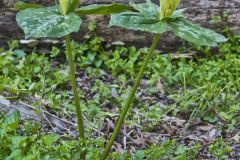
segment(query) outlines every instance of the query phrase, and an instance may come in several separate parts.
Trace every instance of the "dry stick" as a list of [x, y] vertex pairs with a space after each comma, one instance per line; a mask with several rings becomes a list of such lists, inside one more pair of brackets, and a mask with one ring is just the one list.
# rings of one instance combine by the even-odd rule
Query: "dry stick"
[[[72, 122], [65, 119], [63, 119], [59, 117], [57, 117], [57, 116], [46, 111], [42, 110], [41, 112], [43, 112], [43, 113], [48, 115], [58, 120], [71, 125], [75, 127], [76, 125], [77, 127], [77, 124]], [[24, 102], [20, 101], [18, 102], [23, 105], [24, 105], [29, 108], [35, 110], [37, 109], [39, 111], [38, 109]], [[105, 134], [99, 131], [95, 128], [93, 128], [95, 127], [91, 125], [93, 124], [89, 124], [94, 131], [97, 132], [103, 136]], [[54, 124], [63, 129], [67, 131], [68, 131], [70, 130], [59, 125], [54, 123]], [[34, 116], [33, 114], [32, 116]]]
[[[59, 117], [57, 117], [57, 116], [46, 111], [42, 110], [41, 112], [42, 112], [59, 120], [65, 123], [67, 123], [74, 126], [76, 126], [78, 125], [65, 119], [63, 119]], [[24, 102], [20, 101], [18, 102], [21, 104], [27, 106], [27, 107], [32, 109], [35, 110], [36, 110], [36, 109], [40, 111], [40, 110]]]
[[72, 53], [70, 37], [69, 35], [66, 36], [67, 52], [67, 56], [69, 64], [70, 69], [69, 74], [72, 84], [72, 88], [73, 92], [75, 105], [77, 114], [78, 122], [78, 126], [80, 134], [80, 139], [84, 140], [84, 137], [85, 139], [84, 133], [83, 118], [81, 109], [80, 102], [77, 89], [77, 86], [75, 74], [75, 69], [73, 57]]
[[149, 52], [146, 56], [144, 60], [143, 64], [137, 76], [136, 80], [129, 96], [124, 106], [117, 123], [113, 133], [106, 147], [102, 157], [102, 160], [104, 160], [107, 158], [109, 151], [110, 151], [113, 144], [120, 130], [125, 118], [131, 104], [135, 96], [136, 91], [138, 87], [143, 76], [143, 74], [152, 55], [160, 39], [160, 34], [157, 34], [154, 38], [153, 42], [150, 48]]
[[[127, 143], [126, 145], [127, 141], [126, 143], [127, 139], [127, 138], [128, 137], [124, 136], [123, 140], [124, 146], [124, 150], [128, 149], [127, 148]], [[124, 125], [124, 135], [127, 135], [126, 134], [126, 125]]]

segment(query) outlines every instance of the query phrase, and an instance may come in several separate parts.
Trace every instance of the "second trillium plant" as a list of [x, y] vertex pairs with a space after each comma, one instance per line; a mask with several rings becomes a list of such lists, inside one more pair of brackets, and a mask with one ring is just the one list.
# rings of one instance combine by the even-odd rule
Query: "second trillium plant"
[[181, 0], [159, 0], [159, 6], [153, 3], [149, 0], [145, 1], [147, 3], [137, 4], [130, 2], [130, 6], [136, 10], [112, 15], [110, 22], [110, 26], [119, 26], [128, 29], [136, 30], [140, 31], [144, 31], [156, 34], [154, 38], [153, 42], [149, 50], [149, 52], [146, 56], [138, 74], [133, 87], [124, 105], [121, 113], [113, 133], [107, 145], [102, 157], [102, 160], [105, 160], [118, 134], [123, 123], [127, 113], [134, 98], [135, 94], [145, 70], [152, 55], [160, 39], [161, 34], [167, 31], [171, 31], [177, 36], [187, 41], [195, 44], [201, 46], [215, 46], [219, 43], [227, 41], [225, 37], [211, 30], [202, 27], [196, 24], [194, 24], [185, 18], [184, 13], [185, 9], [176, 10]]

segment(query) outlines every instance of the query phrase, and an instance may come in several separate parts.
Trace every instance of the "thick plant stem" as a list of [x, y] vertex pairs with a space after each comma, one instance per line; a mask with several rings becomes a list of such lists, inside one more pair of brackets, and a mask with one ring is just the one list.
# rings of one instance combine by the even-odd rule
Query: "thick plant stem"
[[135, 96], [136, 91], [138, 87], [143, 76], [143, 74], [152, 55], [158, 43], [160, 38], [160, 34], [156, 35], [150, 48], [149, 52], [146, 56], [139, 72], [135, 81], [134, 85], [128, 98], [124, 106], [117, 123], [112, 135], [106, 147], [102, 157], [102, 160], [104, 160], [106, 159], [117, 136], [121, 128], [127, 113], [130, 107], [131, 103], [133, 100]]
[[73, 93], [74, 97], [74, 100], [77, 114], [78, 122], [78, 126], [80, 134], [80, 139], [84, 140], [85, 136], [84, 137], [84, 133], [83, 118], [81, 110], [79, 97], [78, 95], [76, 79], [75, 74], [75, 69], [73, 57], [72, 53], [70, 37], [68, 34], [66, 37], [67, 53], [66, 52], [68, 60], [70, 69], [69, 74], [71, 80]]

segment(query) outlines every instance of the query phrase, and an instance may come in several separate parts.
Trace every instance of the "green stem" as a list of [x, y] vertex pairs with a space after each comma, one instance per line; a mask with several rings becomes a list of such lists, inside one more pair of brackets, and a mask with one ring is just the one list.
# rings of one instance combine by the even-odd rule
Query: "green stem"
[[74, 100], [77, 114], [78, 122], [78, 126], [80, 134], [80, 139], [84, 140], [84, 131], [83, 118], [81, 110], [80, 102], [77, 89], [77, 86], [75, 74], [75, 69], [73, 57], [72, 53], [70, 37], [68, 34], [66, 37], [67, 53], [68, 62], [69, 62], [70, 71], [69, 75], [71, 80], [73, 93], [74, 97]]
[[120, 130], [126, 116], [126, 115], [135, 96], [136, 91], [140, 83], [140, 81], [142, 78], [144, 72], [151, 57], [152, 56], [155, 49], [158, 43], [160, 38], [160, 34], [159, 34], [157, 35], [156, 35], [150, 48], [149, 52], [146, 56], [139, 72], [135, 81], [134, 85], [128, 98], [124, 106], [117, 123], [112, 135], [106, 147], [102, 157], [102, 160], [104, 160], [107, 158], [109, 151], [110, 151], [113, 144]]

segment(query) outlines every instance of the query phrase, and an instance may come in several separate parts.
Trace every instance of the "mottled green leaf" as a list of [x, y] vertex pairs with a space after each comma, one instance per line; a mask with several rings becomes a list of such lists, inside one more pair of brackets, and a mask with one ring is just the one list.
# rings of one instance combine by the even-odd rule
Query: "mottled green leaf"
[[172, 29], [176, 36], [178, 36], [184, 39], [197, 45], [216, 46], [218, 43], [225, 42], [228, 40], [223, 36], [209, 29], [204, 28], [198, 25], [192, 23], [185, 19], [178, 19], [178, 20], [171, 22], [170, 25]]
[[110, 22], [110, 26], [118, 26], [123, 27], [128, 29], [137, 30], [155, 33], [162, 33], [166, 31], [167, 31], [167, 23], [159, 20], [161, 19], [158, 17], [160, 16], [159, 9], [159, 7], [151, 2], [152, 1], [147, 1], [147, 3], [136, 4], [132, 2], [130, 2], [130, 6], [131, 6], [136, 10], [135, 12], [133, 11], [125, 12], [113, 15], [112, 16]]
[[185, 16], [183, 14], [186, 9], [187, 8], [182, 8], [184, 9], [180, 9], [173, 12], [172, 17], [175, 18], [181, 18]]
[[150, 1], [151, 0], [147, 0], [147, 3], [144, 3], [136, 4], [132, 2], [129, 3], [130, 5], [131, 6], [140, 13], [146, 17], [151, 18], [149, 17], [153, 18], [160, 19], [159, 16], [160, 18], [160, 10], [159, 6], [158, 6]]
[[154, 3], [153, 3], [149, 0], [147, 0], [146, 3], [147, 3], [149, 8], [152, 12], [155, 16], [156, 15], [157, 18], [159, 18], [160, 14], [160, 7]]
[[137, 14], [129, 12], [127, 13], [123, 13], [115, 15], [112, 16], [110, 22], [110, 26], [119, 26], [128, 29], [144, 31], [148, 32], [157, 33], [162, 33], [166, 31], [167, 31], [167, 23], [165, 22], [161, 22], [156, 19], [148, 19], [144, 17], [140, 14]]
[[122, 4], [116, 3], [112, 3], [114, 4], [107, 5], [103, 5], [93, 4], [86, 6], [84, 6], [76, 10], [75, 13], [80, 14], [78, 15], [93, 14], [103, 14], [105, 15], [118, 13], [129, 10], [133, 10], [132, 9], [130, 6]]
[[184, 9], [180, 9], [173, 12], [172, 16], [168, 17], [164, 17], [161, 21], [164, 21], [170, 23], [174, 21], [177, 21], [179, 19], [185, 18], [184, 14], [183, 13], [186, 9], [185, 7]]
[[27, 9], [19, 12], [17, 15], [16, 19], [18, 24], [24, 31], [26, 38], [33, 37], [33, 38], [50, 37], [59, 38], [69, 34], [73, 32], [77, 32], [79, 29], [82, 22], [81, 18], [76, 14], [75, 13], [71, 13], [67, 15], [63, 16], [58, 10], [57, 7], [53, 6], [55, 7], [50, 7], [35, 9]]
[[170, 27], [174, 33], [178, 36], [190, 42], [200, 45], [215, 46], [219, 43], [227, 41], [225, 37], [209, 29], [206, 29], [198, 25], [194, 24], [190, 22], [185, 19], [183, 13], [187, 9], [182, 9], [174, 11], [172, 15], [168, 17], [161, 19], [160, 16], [160, 8], [149, 0], [145, 3], [137, 4], [130, 2], [130, 6], [132, 6], [136, 11], [130, 11], [112, 15], [110, 22], [110, 26], [119, 26], [128, 29], [137, 30], [155, 33], [162, 33], [166, 32]]
[[30, 8], [40, 8], [44, 7], [38, 4], [32, 3], [27, 3], [19, 1], [19, 3], [18, 1], [15, 5], [15, 9], [18, 10], [24, 10]]

